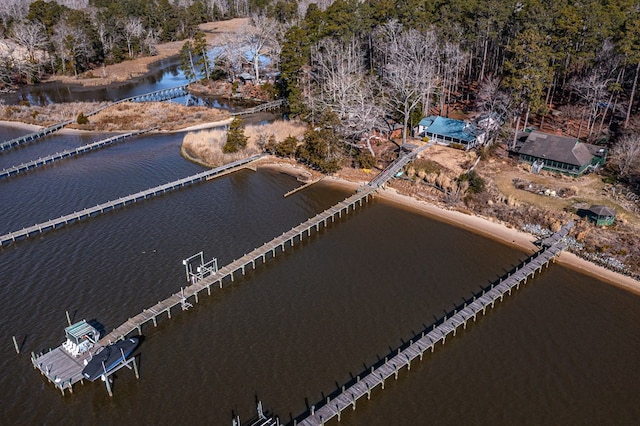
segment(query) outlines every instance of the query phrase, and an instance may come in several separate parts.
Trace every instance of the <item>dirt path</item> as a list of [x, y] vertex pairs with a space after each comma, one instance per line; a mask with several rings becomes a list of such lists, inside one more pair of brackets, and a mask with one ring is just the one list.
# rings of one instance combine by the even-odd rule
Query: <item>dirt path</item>
[[[47, 80], [69, 84], [73, 84], [88, 87], [104, 86], [110, 84], [124, 82], [143, 77], [152, 71], [154, 65], [161, 61], [178, 55], [185, 41], [164, 43], [157, 46], [158, 55], [150, 57], [142, 57], [116, 64], [109, 65], [80, 74], [77, 78], [70, 76], [52, 76]], [[249, 23], [249, 18], [237, 18], [232, 20], [212, 22], [202, 24], [198, 27], [204, 32], [209, 45], [213, 45], [225, 34], [236, 33]]]

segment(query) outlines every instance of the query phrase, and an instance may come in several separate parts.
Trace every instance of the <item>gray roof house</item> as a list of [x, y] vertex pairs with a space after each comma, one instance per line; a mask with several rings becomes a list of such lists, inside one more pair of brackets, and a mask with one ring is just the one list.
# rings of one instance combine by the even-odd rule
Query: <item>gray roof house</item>
[[559, 172], [575, 176], [579, 176], [588, 170], [592, 170], [604, 164], [606, 157], [606, 150], [600, 146], [583, 143], [576, 138], [544, 133], [537, 131], [532, 131], [518, 151], [518, 156], [520, 161], [532, 164], [532, 171], [537, 173], [542, 169]]
[[485, 141], [486, 133], [471, 123], [460, 120], [453, 119], [437, 116], [430, 116], [422, 119], [418, 125], [418, 132], [419, 136], [426, 137], [433, 139], [439, 144], [457, 146], [467, 150], [483, 144]]
[[587, 217], [598, 226], [612, 225], [614, 223], [616, 214], [615, 210], [605, 206], [601, 205], [592, 205], [587, 211]]

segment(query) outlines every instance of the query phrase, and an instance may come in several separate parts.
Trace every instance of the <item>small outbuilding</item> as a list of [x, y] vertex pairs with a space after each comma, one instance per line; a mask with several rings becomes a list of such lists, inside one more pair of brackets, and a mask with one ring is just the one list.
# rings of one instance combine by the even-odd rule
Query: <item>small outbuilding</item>
[[612, 209], [608, 207], [601, 205], [592, 205], [586, 212], [587, 218], [592, 221], [595, 225], [600, 226], [608, 226], [613, 224], [615, 220], [616, 212]]

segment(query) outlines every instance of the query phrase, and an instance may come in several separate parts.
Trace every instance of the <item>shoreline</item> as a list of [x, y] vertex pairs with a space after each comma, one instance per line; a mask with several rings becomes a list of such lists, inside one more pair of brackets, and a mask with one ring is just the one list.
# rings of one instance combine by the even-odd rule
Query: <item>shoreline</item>
[[[444, 223], [461, 228], [482, 236], [521, 250], [528, 254], [534, 253], [538, 248], [532, 243], [538, 238], [533, 235], [480, 216], [466, 214], [458, 211], [448, 210], [424, 201], [399, 193], [394, 188], [388, 188], [377, 193], [376, 197], [400, 208], [407, 209]], [[581, 258], [572, 252], [564, 251], [557, 259], [557, 263], [575, 271], [595, 278], [608, 284], [640, 296], [640, 282], [628, 276], [610, 270]], [[348, 190], [355, 190], [366, 182], [353, 182], [340, 177], [328, 176], [322, 181], [326, 184]], [[286, 163], [274, 162], [259, 162], [257, 167], [274, 169], [295, 176], [300, 168]]]

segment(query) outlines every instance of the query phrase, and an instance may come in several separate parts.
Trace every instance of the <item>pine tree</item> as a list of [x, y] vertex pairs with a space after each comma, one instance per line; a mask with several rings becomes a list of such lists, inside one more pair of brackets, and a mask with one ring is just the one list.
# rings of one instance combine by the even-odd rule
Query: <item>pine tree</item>
[[204, 70], [204, 78], [209, 79], [211, 73], [210, 70], [210, 62], [207, 51], [207, 44], [206, 40], [205, 35], [202, 31], [198, 31], [194, 36], [193, 47], [194, 53], [198, 58], [196, 65], [200, 67], [201, 70]]
[[224, 153], [234, 153], [245, 148], [247, 144], [247, 137], [244, 132], [244, 121], [239, 117], [234, 118], [229, 127], [227, 134], [227, 140], [225, 144], [222, 149]]
[[183, 45], [180, 52], [180, 68], [183, 72], [186, 79], [190, 81], [194, 80], [197, 76], [195, 67], [193, 47], [191, 41], [186, 41]]

